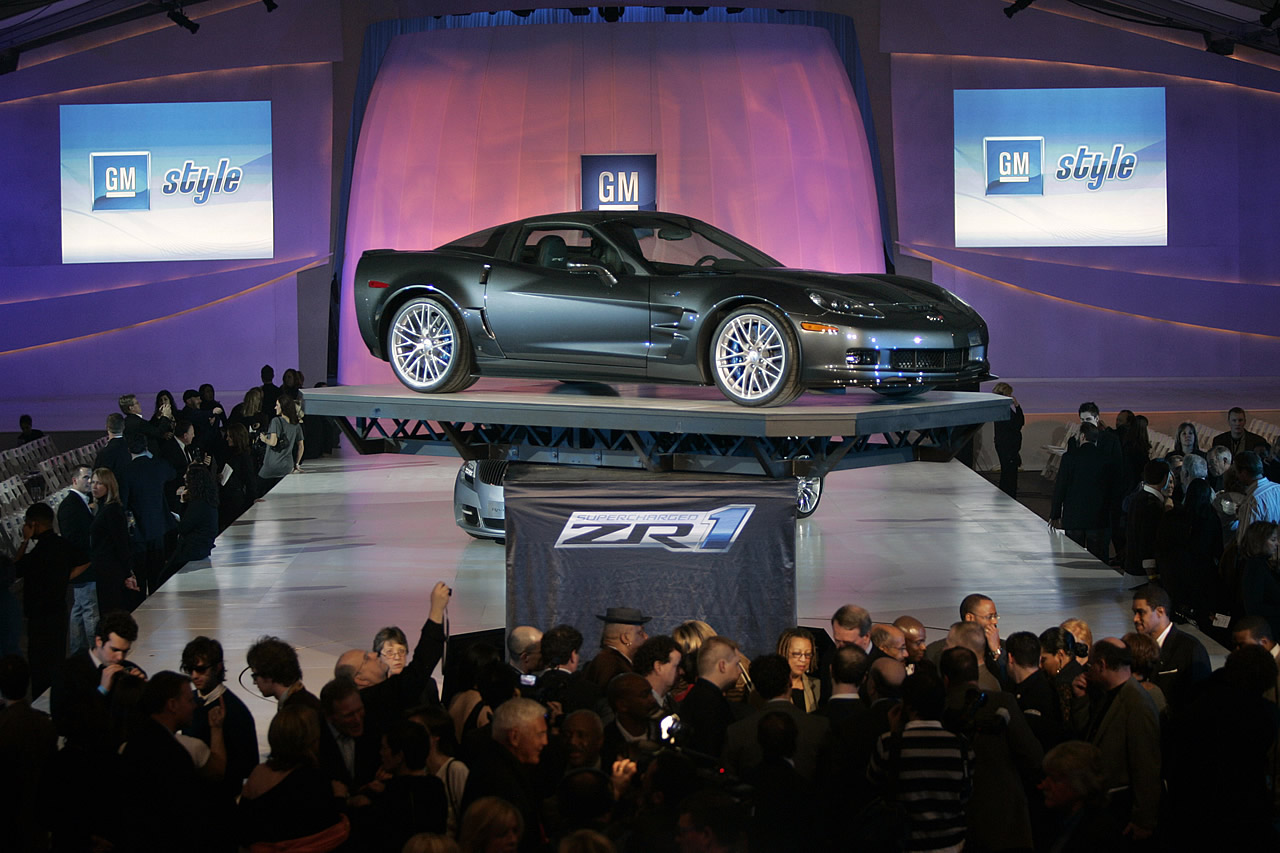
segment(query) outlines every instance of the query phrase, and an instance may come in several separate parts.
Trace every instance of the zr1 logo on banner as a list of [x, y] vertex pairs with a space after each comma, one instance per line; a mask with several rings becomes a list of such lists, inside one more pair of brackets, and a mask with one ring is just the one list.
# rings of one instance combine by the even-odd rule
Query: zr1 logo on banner
[[679, 552], [724, 552], [730, 549], [755, 509], [755, 505], [729, 505], [705, 512], [653, 511], [573, 512], [566, 522], [555, 544], [556, 548], [638, 548], [656, 547]]

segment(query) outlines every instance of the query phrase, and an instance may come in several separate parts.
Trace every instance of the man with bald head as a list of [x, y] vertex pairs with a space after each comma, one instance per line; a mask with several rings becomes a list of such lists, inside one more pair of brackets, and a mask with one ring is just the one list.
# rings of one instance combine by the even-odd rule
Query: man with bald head
[[924, 659], [927, 642], [927, 631], [923, 623], [917, 618], [904, 614], [893, 622], [893, 626], [902, 631], [904, 635], [907, 652], [906, 662], [910, 668]]
[[1077, 696], [1090, 696], [1089, 709], [1079, 733], [1102, 751], [1106, 786], [1111, 790], [1112, 806], [1128, 821], [1123, 833], [1137, 842], [1149, 838], [1155, 830], [1161, 793], [1160, 713], [1150, 695], [1131, 675], [1132, 654], [1120, 639], [1109, 637], [1094, 643], [1085, 674], [1077, 677], [1072, 686]]
[[526, 679], [542, 669], [540, 646], [544, 633], [538, 628], [526, 625], [513, 628], [507, 636], [508, 663], [522, 679], [524, 685]]
[[977, 683], [982, 691], [998, 691], [1002, 689], [1000, 682], [988, 667], [984, 654], [988, 648], [984, 631], [980, 625], [972, 621], [953, 623], [944, 642], [944, 650], [958, 647], [970, 649], [978, 660], [978, 676]]
[[875, 624], [871, 632], [871, 638], [875, 651], [872, 657], [884, 656], [900, 662], [906, 663], [908, 656], [905, 633], [894, 625]]

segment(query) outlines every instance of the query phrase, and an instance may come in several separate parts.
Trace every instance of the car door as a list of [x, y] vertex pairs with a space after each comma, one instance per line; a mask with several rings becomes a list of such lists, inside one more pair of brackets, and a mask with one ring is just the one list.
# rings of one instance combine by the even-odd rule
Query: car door
[[586, 227], [546, 224], [526, 226], [516, 241], [510, 263], [493, 265], [486, 287], [486, 318], [507, 358], [625, 368], [643, 373], [649, 340], [649, 288], [646, 276], [620, 273], [613, 282], [595, 271], [571, 270], [569, 263], [600, 263], [606, 240]]

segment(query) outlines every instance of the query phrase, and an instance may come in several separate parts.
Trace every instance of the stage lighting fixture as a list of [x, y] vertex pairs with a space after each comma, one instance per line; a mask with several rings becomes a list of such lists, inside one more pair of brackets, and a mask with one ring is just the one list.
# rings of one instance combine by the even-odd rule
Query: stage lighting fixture
[[1036, 0], [1016, 0], [1010, 5], [1002, 10], [1007, 17], [1012, 18], [1016, 14], [1031, 5]]
[[1260, 24], [1265, 27], [1270, 28], [1274, 27], [1277, 21], [1280, 20], [1280, 0], [1272, 5], [1271, 9], [1262, 15], [1259, 20]]
[[0, 75], [11, 73], [17, 70], [19, 57], [19, 51], [15, 48], [8, 48], [0, 52]]
[[263, 0], [263, 4], [265, 7], [268, 13], [272, 12], [278, 8], [278, 4], [272, 0]]
[[167, 13], [167, 17], [176, 24], [186, 29], [192, 34], [196, 34], [201, 25], [194, 22], [183, 13], [180, 7], [174, 6], [169, 9]]
[[619, 21], [625, 11], [625, 7], [598, 7], [598, 11], [601, 17], [607, 22], [614, 23]]
[[1206, 51], [1222, 56], [1230, 56], [1234, 54], [1235, 41], [1229, 37], [1215, 37], [1212, 33], [1204, 32], [1205, 47]]

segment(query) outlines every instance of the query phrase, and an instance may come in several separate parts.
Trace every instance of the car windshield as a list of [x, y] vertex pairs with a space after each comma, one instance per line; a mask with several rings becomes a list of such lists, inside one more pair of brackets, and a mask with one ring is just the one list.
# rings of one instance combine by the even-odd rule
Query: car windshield
[[630, 253], [643, 259], [654, 272], [661, 275], [708, 274], [758, 268], [780, 267], [780, 263], [756, 249], [720, 230], [695, 220], [635, 217], [603, 223], [602, 230]]

